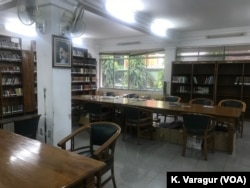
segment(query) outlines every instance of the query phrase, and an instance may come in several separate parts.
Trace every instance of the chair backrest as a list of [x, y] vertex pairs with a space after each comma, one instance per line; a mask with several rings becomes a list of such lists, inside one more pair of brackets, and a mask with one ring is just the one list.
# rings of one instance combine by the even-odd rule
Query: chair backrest
[[188, 134], [195, 135], [204, 135], [205, 133], [205, 132], [210, 125], [212, 118], [212, 117], [207, 115], [194, 113], [184, 113], [186, 114], [182, 114], [183, 120], [183, 125], [185, 130], [186, 130]]
[[105, 121], [111, 121], [113, 118], [114, 113], [113, 108], [107, 105], [101, 103], [95, 102], [89, 102], [86, 104], [86, 108], [89, 114], [89, 120], [90, 122]]
[[101, 113], [102, 105], [101, 103], [93, 102], [88, 102], [87, 104], [86, 102], [86, 107], [89, 113], [91, 113], [100, 114]]
[[[90, 135], [90, 149], [93, 157], [99, 160], [101, 160], [105, 162], [106, 159], [111, 158], [113, 157], [115, 149], [116, 141], [119, 135], [120, 135], [121, 129], [119, 125], [115, 123], [102, 121], [102, 122], [89, 123]], [[103, 156], [95, 156], [95, 146], [101, 146], [98, 148], [102, 148], [104, 150], [102, 151], [97, 151]]]
[[123, 111], [124, 109], [124, 117], [125, 121], [129, 119], [131, 119], [138, 120], [140, 117], [140, 109], [137, 107], [124, 106]]
[[192, 99], [188, 102], [191, 104], [197, 104], [210, 105], [210, 106], [214, 105], [214, 101], [212, 99], [206, 98], [195, 98], [193, 99]]
[[37, 132], [39, 120], [41, 115], [40, 114], [36, 114], [38, 115], [35, 115], [30, 118], [24, 120], [18, 121], [17, 120], [14, 124], [14, 129], [15, 133], [25, 136], [29, 138], [36, 139]]
[[124, 117], [125, 123], [132, 124], [140, 124], [142, 126], [144, 125], [148, 125], [152, 124], [153, 120], [153, 112], [150, 110], [138, 107], [130, 106], [124, 106], [123, 110], [124, 114]]
[[224, 99], [220, 101], [219, 100], [218, 106], [234, 107], [238, 108], [242, 108], [242, 112], [244, 113], [246, 109], [246, 103], [240, 100], [234, 99]]
[[169, 102], [180, 102], [181, 101], [181, 97], [177, 96], [164, 96], [163, 100]]

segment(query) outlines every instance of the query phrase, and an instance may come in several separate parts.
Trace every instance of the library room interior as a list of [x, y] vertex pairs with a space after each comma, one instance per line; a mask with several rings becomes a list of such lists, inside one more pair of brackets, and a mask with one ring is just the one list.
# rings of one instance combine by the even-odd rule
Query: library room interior
[[250, 138], [250, 1], [219, 0], [215, 2], [194, 0], [158, 0], [157, 2], [144, 0], [8, 0], [0, 0], [0, 76], [1, 80], [0, 99], [0, 162], [4, 170], [3, 177], [0, 181], [0, 187], [51, 187], [156, 188], [172, 187], [168, 177], [168, 172], [196, 172], [250, 172], [249, 154]]

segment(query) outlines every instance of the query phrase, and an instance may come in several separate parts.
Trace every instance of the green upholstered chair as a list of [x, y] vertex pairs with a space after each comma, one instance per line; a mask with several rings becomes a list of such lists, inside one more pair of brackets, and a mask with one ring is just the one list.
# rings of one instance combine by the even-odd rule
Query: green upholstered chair
[[114, 108], [112, 107], [111, 106], [96, 102], [89, 102], [86, 104], [86, 108], [88, 112], [89, 116], [89, 122], [107, 121], [112, 121], [114, 117]]
[[214, 151], [215, 130], [214, 118], [211, 116], [206, 115], [202, 114], [192, 113], [184, 113], [186, 114], [182, 114], [183, 120], [183, 144], [182, 155], [185, 156], [185, 155], [187, 144], [188, 137], [195, 137], [202, 140], [202, 145], [204, 153], [204, 159], [207, 160], [207, 156], [208, 146], [211, 145], [212, 147], [212, 151]]
[[39, 114], [34, 114], [36, 115], [32, 115], [30, 118], [24, 119], [20, 121], [16, 121], [14, 124], [14, 132], [21, 135], [25, 136], [29, 138], [36, 139], [38, 126], [39, 120], [41, 115]]
[[[244, 118], [244, 114], [246, 110], [246, 103], [240, 100], [236, 99], [224, 99], [220, 101], [219, 100], [218, 106], [224, 106], [228, 107], [241, 108], [242, 110], [242, 112], [239, 120], [238, 121], [236, 129], [240, 132], [240, 136], [243, 137], [243, 132]], [[227, 127], [225, 127], [227, 123], [228, 122], [222, 122], [218, 121], [217, 123], [217, 127], [219, 130]]]
[[[105, 167], [101, 171], [100, 173], [96, 174], [97, 181], [96, 182], [96, 187], [100, 188], [104, 186], [108, 181], [112, 180], [114, 188], [116, 188], [115, 176], [114, 169], [114, 156], [116, 141], [120, 134], [121, 130], [120, 125], [110, 122], [100, 121], [102, 122], [96, 122], [87, 124], [77, 129], [72, 133], [60, 141], [56, 144], [63, 149], [67, 149], [66, 146], [67, 142], [71, 142], [70, 146], [69, 151], [84, 155], [106, 163]], [[82, 138], [80, 139], [78, 138], [84, 136], [86, 137], [85, 140]], [[106, 176], [108, 171], [111, 172], [109, 176]], [[84, 131], [86, 134], [82, 134]], [[76, 143], [77, 138], [78, 142]]]
[[128, 105], [123, 107], [124, 119], [124, 124], [123, 141], [125, 140], [127, 133], [129, 127], [134, 129], [136, 130], [137, 140], [137, 144], [140, 144], [140, 138], [144, 132], [145, 134], [146, 132], [150, 134], [152, 139], [153, 133], [153, 112], [150, 110], [149, 110], [142, 108], [130, 106], [129, 107]]

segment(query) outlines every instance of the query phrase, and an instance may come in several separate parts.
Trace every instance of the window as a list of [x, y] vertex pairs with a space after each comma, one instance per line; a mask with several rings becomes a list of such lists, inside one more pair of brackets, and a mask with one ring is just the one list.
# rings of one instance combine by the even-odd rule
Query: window
[[153, 90], [158, 91], [162, 90], [163, 86], [163, 80], [164, 68], [165, 56], [164, 52], [159, 52], [155, 53], [151, 53], [143, 55], [133, 55], [133, 56], [126, 54], [100, 54], [101, 72], [101, 87], [104, 88], [127, 89], [140, 90]]
[[250, 58], [250, 45], [240, 45], [238, 46], [225, 46], [205, 47], [198, 47], [191, 48], [193, 47], [187, 48], [177, 48], [176, 57], [176, 61], [214, 61], [227, 60], [225, 61], [232, 60], [249, 60]]

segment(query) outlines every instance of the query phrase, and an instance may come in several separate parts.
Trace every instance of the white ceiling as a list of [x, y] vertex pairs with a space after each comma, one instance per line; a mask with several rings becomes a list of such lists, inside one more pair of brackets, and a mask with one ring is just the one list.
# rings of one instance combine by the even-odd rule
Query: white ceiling
[[[243, 27], [250, 26], [250, 0], [153, 0], [141, 0], [144, 4], [144, 10], [139, 14], [152, 18], [164, 18], [172, 22], [174, 26], [171, 30], [175, 32], [195, 31], [228, 28], [237, 27]], [[111, 18], [105, 11], [103, 4], [104, 0], [79, 0], [85, 7], [84, 19], [86, 26], [86, 37], [96, 39], [104, 39], [125, 37], [138, 36], [149, 34], [149, 31], [139, 27], [130, 25], [125, 25]], [[78, 0], [57, 0], [52, 2], [53, 4], [73, 11]], [[9, 17], [16, 13], [14, 8], [9, 9], [9, 7], [13, 7], [13, 4], [8, 6], [4, 5], [0, 5], [0, 22], [4, 22], [4, 17]], [[45, 0], [39, 0], [38, 4], [42, 4]]]

